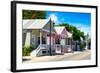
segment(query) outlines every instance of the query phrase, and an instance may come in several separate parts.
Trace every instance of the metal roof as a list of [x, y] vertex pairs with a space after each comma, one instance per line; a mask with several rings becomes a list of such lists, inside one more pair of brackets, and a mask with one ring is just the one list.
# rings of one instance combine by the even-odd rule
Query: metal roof
[[47, 19], [24, 19], [23, 22], [23, 28], [26, 29], [41, 29], [47, 24], [49, 20]]
[[[56, 29], [57, 34], [61, 34], [62, 32], [65, 28], [64, 26], [55, 26], [55, 31]], [[71, 33], [67, 31], [67, 35], [68, 37], [72, 37], [72, 33]]]
[[63, 30], [65, 27], [63, 26], [55, 26], [55, 31], [56, 29], [57, 34], [61, 34]]
[[71, 33], [67, 31], [68, 36], [69, 38], [72, 37], [72, 33]]

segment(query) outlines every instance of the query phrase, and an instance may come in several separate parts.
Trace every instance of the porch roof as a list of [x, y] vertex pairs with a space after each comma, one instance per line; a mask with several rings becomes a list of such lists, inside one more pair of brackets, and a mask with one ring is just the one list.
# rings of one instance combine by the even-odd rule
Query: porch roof
[[26, 29], [41, 29], [47, 24], [49, 20], [47, 19], [24, 19], [23, 22], [23, 28]]

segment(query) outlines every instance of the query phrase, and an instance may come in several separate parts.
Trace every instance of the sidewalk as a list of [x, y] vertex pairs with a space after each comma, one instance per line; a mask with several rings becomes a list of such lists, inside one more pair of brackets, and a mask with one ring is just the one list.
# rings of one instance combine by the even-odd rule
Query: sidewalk
[[85, 59], [86, 56], [90, 55], [90, 50], [86, 50], [88, 51], [81, 51], [83, 52], [78, 51], [73, 53], [66, 53], [63, 55], [57, 55], [47, 56], [35, 57], [29, 56], [25, 56], [23, 57], [25, 64], [27, 62], [31, 63], [32, 62], [43, 62], [54, 61], [58, 61], [71, 60], [78, 60]]

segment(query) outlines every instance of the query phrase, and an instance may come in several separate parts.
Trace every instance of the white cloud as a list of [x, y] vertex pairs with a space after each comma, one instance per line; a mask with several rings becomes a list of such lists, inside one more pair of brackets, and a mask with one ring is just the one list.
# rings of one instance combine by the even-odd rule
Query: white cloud
[[51, 20], [57, 23], [58, 21], [58, 17], [54, 14], [52, 14], [48, 17], [52, 19]]

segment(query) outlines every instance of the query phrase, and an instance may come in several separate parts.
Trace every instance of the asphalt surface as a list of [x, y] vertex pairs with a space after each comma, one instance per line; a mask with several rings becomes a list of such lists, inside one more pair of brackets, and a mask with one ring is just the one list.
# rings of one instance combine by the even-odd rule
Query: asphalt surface
[[83, 52], [78, 51], [73, 53], [66, 53], [63, 55], [58, 55], [48, 56], [34, 57], [29, 56], [25, 57], [27, 56], [23, 57], [23, 62], [27, 63], [27, 62], [31, 63], [32, 62], [45, 62], [58, 61], [69, 61], [82, 60], [90, 60], [91, 58], [91, 51], [89, 50], [85, 51], [81, 51]]

